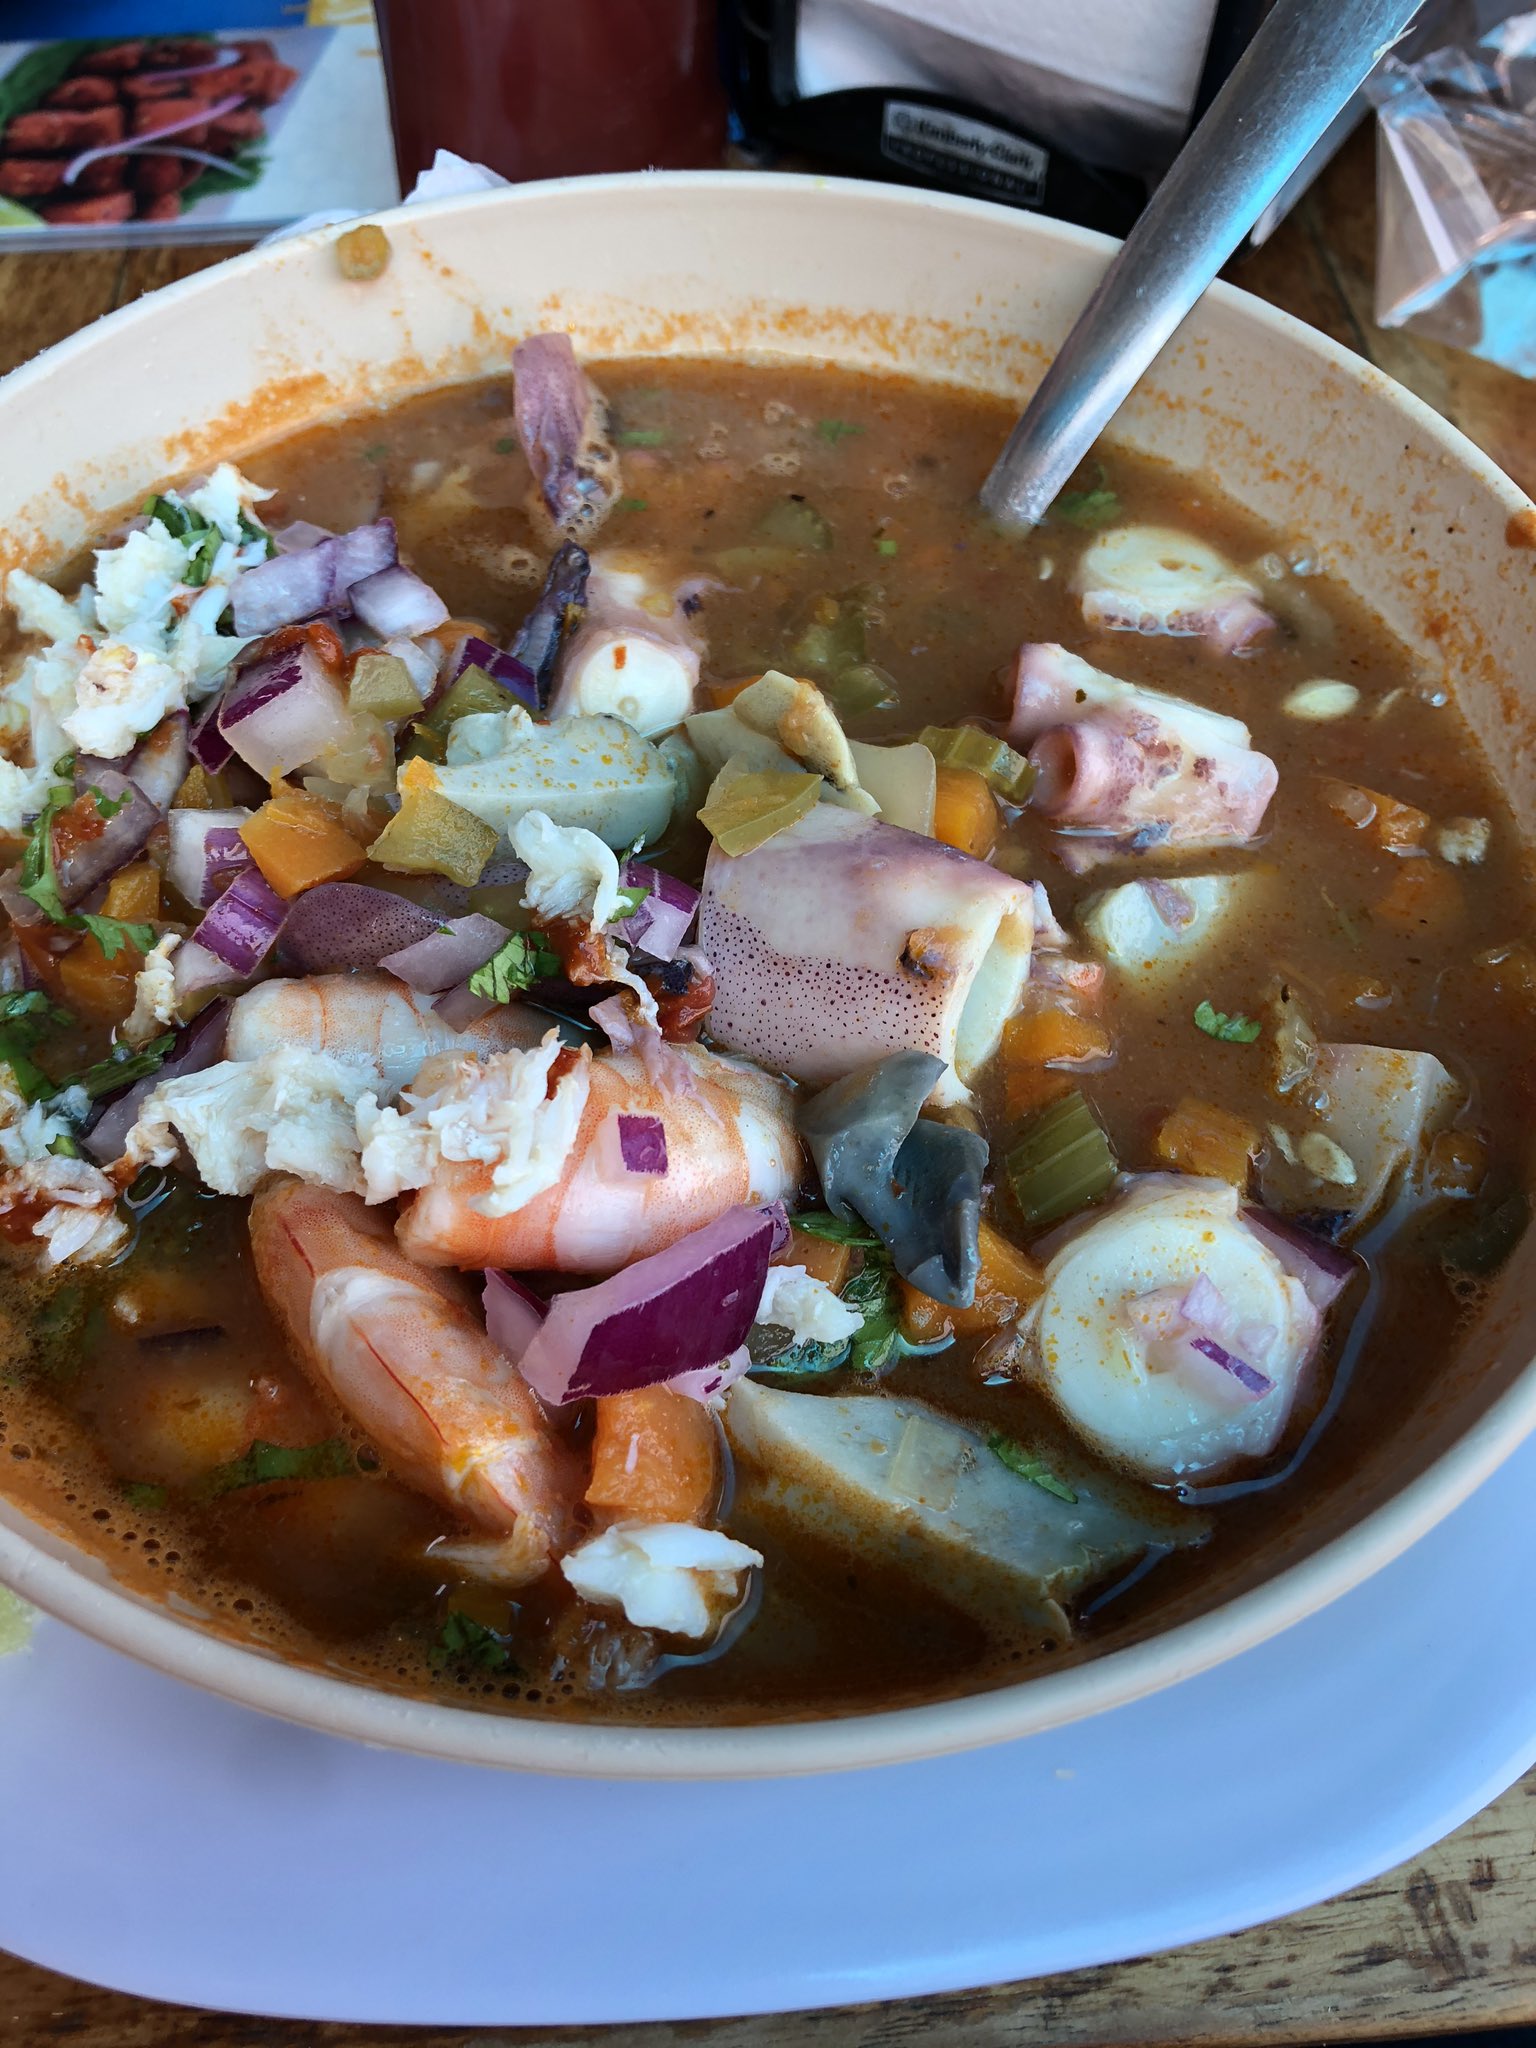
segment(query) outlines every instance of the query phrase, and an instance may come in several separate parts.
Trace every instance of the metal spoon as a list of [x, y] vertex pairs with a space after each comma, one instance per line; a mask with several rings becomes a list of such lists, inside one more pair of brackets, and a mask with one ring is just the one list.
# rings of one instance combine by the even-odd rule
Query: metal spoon
[[980, 493], [984, 508], [1005, 527], [1027, 529], [1037, 524], [1120, 405], [1247, 232], [1378, 61], [1418, 12], [1420, 0], [1278, 0], [1172, 166], [1062, 345]]

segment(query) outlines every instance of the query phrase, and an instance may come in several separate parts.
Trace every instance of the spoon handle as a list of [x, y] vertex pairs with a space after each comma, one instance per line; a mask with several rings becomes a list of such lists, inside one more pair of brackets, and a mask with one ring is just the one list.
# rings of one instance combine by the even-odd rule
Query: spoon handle
[[1106, 271], [1023, 413], [980, 495], [985, 509], [1004, 526], [1024, 530], [1037, 524], [1101, 432], [1245, 234], [1418, 10], [1419, 0], [1278, 0]]

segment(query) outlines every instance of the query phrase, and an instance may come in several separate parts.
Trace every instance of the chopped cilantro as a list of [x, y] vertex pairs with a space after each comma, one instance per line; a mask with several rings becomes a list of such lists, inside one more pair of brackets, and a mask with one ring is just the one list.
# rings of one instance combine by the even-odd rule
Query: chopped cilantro
[[54, 764], [53, 774], [61, 779], [50, 785], [44, 805], [31, 829], [21, 864], [19, 887], [55, 923], [67, 923], [70, 918], [59, 893], [52, 848], [52, 828], [56, 816], [74, 800], [73, 777], [74, 755], [66, 755]]
[[79, 1145], [72, 1135], [63, 1131], [49, 1142], [46, 1148], [49, 1154], [57, 1157], [78, 1159], [83, 1156]]
[[31, 1326], [32, 1349], [30, 1358], [18, 1377], [34, 1376], [60, 1382], [74, 1376], [90, 1356], [106, 1321], [103, 1305], [92, 1297], [80, 1283], [70, 1283], [58, 1287], [36, 1312]]
[[121, 1488], [122, 1495], [129, 1505], [144, 1511], [152, 1511], [165, 1507], [168, 1497], [167, 1488], [162, 1484], [150, 1482], [125, 1482]]
[[844, 1286], [841, 1297], [845, 1305], [857, 1309], [864, 1317], [863, 1327], [852, 1339], [849, 1362], [853, 1369], [870, 1376], [883, 1370], [900, 1353], [899, 1306], [892, 1267], [884, 1252], [865, 1251], [863, 1267]]
[[190, 588], [201, 588], [207, 585], [224, 536], [218, 528], [210, 526], [201, 536], [189, 554], [183, 581]]
[[789, 1219], [794, 1229], [819, 1238], [856, 1247], [867, 1248], [879, 1246], [879, 1238], [857, 1217], [844, 1220], [824, 1211], [807, 1211], [793, 1216]]
[[153, 925], [145, 922], [127, 921], [95, 913], [82, 913], [79, 917], [67, 920], [70, 924], [82, 927], [96, 938], [106, 959], [111, 962], [124, 945], [130, 945], [146, 955], [156, 943]]
[[988, 1447], [1008, 1469], [1056, 1498], [1074, 1506], [1079, 1497], [1072, 1489], [1052, 1473], [1044, 1461], [1026, 1451], [1017, 1441], [995, 1431], [987, 1437]]
[[536, 932], [513, 932], [493, 957], [469, 977], [470, 992], [505, 1004], [537, 981], [556, 978], [562, 970], [559, 958]]
[[862, 424], [837, 418], [828, 418], [817, 422], [815, 430], [818, 437], [830, 445], [835, 445], [847, 438], [862, 434], [866, 430]]
[[67, 1077], [59, 1088], [81, 1087], [93, 1101], [102, 1095], [114, 1092], [156, 1072], [175, 1044], [175, 1033], [165, 1033], [135, 1052], [123, 1044], [116, 1045], [108, 1058]]
[[442, 1670], [454, 1664], [465, 1664], [484, 1671], [508, 1674], [517, 1670], [508, 1642], [494, 1630], [457, 1610], [451, 1610], [443, 1624], [436, 1643], [428, 1654], [430, 1664], [434, 1670]]
[[630, 428], [620, 430], [614, 437], [621, 447], [650, 448], [664, 446], [669, 438], [666, 430], [659, 428]]
[[[52, 922], [68, 929], [90, 931], [109, 962], [127, 942], [146, 953], [156, 941], [151, 924], [124, 921], [96, 913], [72, 914], [65, 906], [59, 891], [52, 844], [53, 825], [57, 815], [75, 799], [72, 781], [74, 758], [71, 754], [55, 762], [53, 772], [59, 780], [50, 785], [45, 805], [33, 824], [20, 867], [19, 887]], [[127, 798], [120, 799], [109, 808], [100, 790], [92, 790], [103, 816], [110, 818]]]
[[206, 1497], [217, 1497], [237, 1490], [268, 1483], [327, 1479], [354, 1475], [358, 1468], [352, 1448], [339, 1438], [308, 1446], [288, 1447], [257, 1438], [240, 1457], [214, 1467], [203, 1480], [200, 1490]]
[[1079, 527], [1091, 528], [1103, 525], [1118, 517], [1121, 509], [1118, 494], [1107, 485], [1102, 464], [1098, 470], [1098, 482], [1094, 488], [1084, 491], [1061, 493], [1051, 507], [1051, 515]]
[[29, 991], [0, 995], [0, 1060], [9, 1064], [16, 1088], [29, 1103], [56, 1093], [56, 1084], [28, 1055], [51, 1030], [66, 1028], [73, 1020], [69, 1012], [53, 1004], [41, 991]]
[[648, 509], [648, 501], [645, 497], [631, 496], [626, 496], [619, 501], [616, 509], [621, 512], [642, 512]]
[[899, 551], [899, 543], [893, 538], [886, 536], [878, 536], [875, 543], [876, 551], [881, 555], [887, 557], [895, 557]]
[[1259, 1037], [1262, 1029], [1260, 1021], [1235, 1013], [1230, 1015], [1217, 1011], [1208, 1000], [1202, 1000], [1195, 1009], [1193, 1019], [1196, 1027], [1209, 1036], [1224, 1042], [1239, 1043], [1251, 1043]]
[[504, 435], [497, 438], [493, 444], [493, 451], [496, 455], [504, 457], [511, 456], [516, 450], [518, 443], [514, 436]]
[[641, 905], [652, 892], [648, 887], [639, 885], [620, 889], [618, 893], [618, 909], [615, 916], [614, 922], [626, 920], [634, 915]]
[[115, 799], [108, 797], [97, 785], [89, 785], [87, 793], [93, 797], [99, 815], [105, 820], [110, 820], [132, 801], [132, 791], [126, 791]]
[[385, 442], [379, 442], [369, 446], [362, 451], [365, 460], [375, 464], [385, 459], [390, 454], [389, 444]]

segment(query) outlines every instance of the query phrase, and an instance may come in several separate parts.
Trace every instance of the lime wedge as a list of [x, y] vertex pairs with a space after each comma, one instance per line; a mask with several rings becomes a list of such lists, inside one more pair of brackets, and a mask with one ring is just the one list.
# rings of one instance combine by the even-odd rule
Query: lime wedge
[[15, 201], [7, 198], [0, 198], [0, 229], [36, 229], [45, 227], [47, 223], [35, 212]]

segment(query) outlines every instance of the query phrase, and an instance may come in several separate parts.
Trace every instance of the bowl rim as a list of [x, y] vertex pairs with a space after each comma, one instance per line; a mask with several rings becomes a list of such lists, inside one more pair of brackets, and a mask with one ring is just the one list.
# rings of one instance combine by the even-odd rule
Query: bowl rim
[[[975, 1694], [830, 1718], [702, 1726], [567, 1720], [422, 1701], [235, 1642], [58, 1554], [67, 1537], [38, 1543], [3, 1517], [24, 1512], [0, 1501], [0, 1580], [47, 1613], [147, 1665], [234, 1702], [337, 1736], [450, 1761], [593, 1778], [700, 1780], [810, 1774], [909, 1762], [1021, 1739], [1147, 1696], [1252, 1648], [1336, 1599], [1395, 1558], [1472, 1493], [1536, 1426], [1536, 1361], [1530, 1361], [1506, 1390], [1419, 1476], [1317, 1551], [1199, 1616], [1099, 1657]], [[944, 211], [1006, 223], [1027, 245], [1065, 247], [1107, 260], [1118, 244], [1098, 232], [980, 200], [873, 182], [785, 172], [625, 172], [516, 185], [381, 211], [368, 218], [420, 227], [466, 209], [540, 204], [561, 193], [594, 201], [639, 190], [700, 192], [721, 201], [779, 195], [802, 204], [825, 192], [875, 209]], [[1515, 514], [1532, 502], [1475, 444], [1420, 398], [1343, 345], [1237, 286], [1218, 281], [1208, 291], [1209, 302], [1331, 368], [1349, 384], [1393, 404]], [[67, 368], [109, 329], [121, 334], [266, 263], [296, 240], [320, 243], [346, 224], [333, 222], [253, 248], [122, 306], [15, 369], [3, 380], [7, 397]]]

